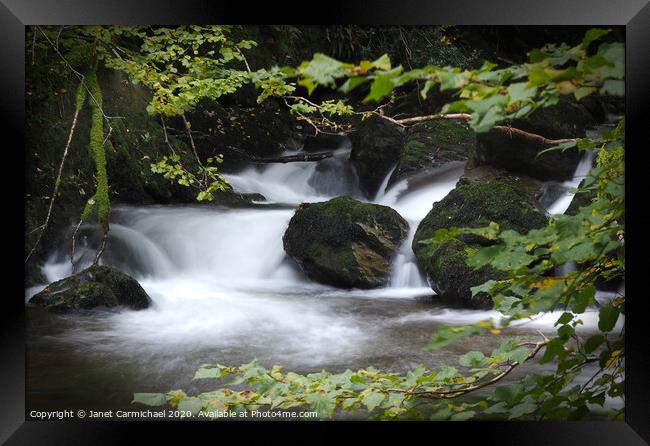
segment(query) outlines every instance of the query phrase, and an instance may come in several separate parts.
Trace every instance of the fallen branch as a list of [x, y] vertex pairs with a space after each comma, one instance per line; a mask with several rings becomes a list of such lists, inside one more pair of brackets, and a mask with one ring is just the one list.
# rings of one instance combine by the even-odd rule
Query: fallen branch
[[231, 146], [227, 146], [226, 149], [230, 150], [243, 155], [252, 163], [262, 164], [273, 163], [305, 162], [319, 161], [334, 156], [334, 152], [304, 153], [293, 155], [274, 157], [254, 157], [242, 150]]

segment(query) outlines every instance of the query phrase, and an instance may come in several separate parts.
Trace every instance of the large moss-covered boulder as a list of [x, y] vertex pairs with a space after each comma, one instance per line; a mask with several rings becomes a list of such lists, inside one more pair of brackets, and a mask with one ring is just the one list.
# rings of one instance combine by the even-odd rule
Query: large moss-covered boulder
[[391, 176], [388, 185], [418, 173], [439, 167], [446, 163], [453, 161], [465, 161], [473, 150], [476, 142], [475, 134], [465, 123], [455, 120], [436, 120], [420, 123], [410, 128], [406, 134], [403, 147], [398, 160], [397, 165]]
[[81, 272], [48, 285], [45, 289], [32, 297], [28, 302], [40, 305], [51, 311], [67, 312], [71, 310], [88, 309], [99, 307], [110, 307], [125, 306], [136, 310], [146, 308], [151, 304], [151, 299], [137, 281], [114, 267], [106, 266], [92, 266]]
[[[490, 165], [506, 169], [513, 172], [527, 175], [540, 180], [549, 180], [564, 181], [572, 177], [580, 159], [580, 154], [575, 147], [564, 151], [550, 151], [537, 156], [540, 151], [549, 148], [549, 146], [513, 133], [492, 130], [477, 135], [477, 145], [471, 161], [476, 165]], [[584, 137], [586, 128], [596, 122], [584, 106], [569, 100], [562, 100], [556, 105], [551, 107], [538, 109], [526, 118], [517, 120], [509, 123], [512, 127], [543, 136], [549, 139]]]
[[386, 285], [390, 274], [391, 258], [405, 238], [408, 230], [408, 223], [392, 208], [358, 201], [347, 197], [338, 197], [324, 203], [304, 203], [297, 209], [288, 226], [283, 238], [285, 252], [295, 260], [308, 277], [318, 282], [344, 288], [372, 288]]
[[399, 127], [379, 117], [373, 116], [360, 123], [355, 132], [350, 135], [352, 146], [350, 158], [358, 173], [360, 187], [367, 197], [374, 197], [383, 181], [397, 162], [401, 153], [403, 141], [403, 133]]
[[490, 243], [490, 241], [479, 236], [467, 236], [437, 244], [425, 244], [419, 243], [431, 238], [437, 230], [444, 228], [459, 227], [485, 227], [492, 221], [498, 223], [502, 229], [512, 229], [523, 233], [542, 226], [548, 221], [544, 212], [528, 194], [511, 183], [496, 180], [458, 185], [450, 194], [440, 201], [435, 203], [430, 211], [420, 224], [415, 234], [412, 247], [419, 263], [427, 275], [433, 288], [443, 301], [456, 306], [485, 308], [491, 306], [488, 295], [478, 295], [472, 300], [470, 289], [491, 279], [497, 280], [504, 277], [504, 273], [487, 266], [474, 270], [466, 264], [466, 248], [476, 248]]

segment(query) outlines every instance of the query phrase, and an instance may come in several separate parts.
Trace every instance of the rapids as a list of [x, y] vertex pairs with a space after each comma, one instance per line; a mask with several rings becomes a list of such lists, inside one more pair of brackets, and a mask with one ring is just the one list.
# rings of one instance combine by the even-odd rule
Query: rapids
[[[421, 363], [434, 367], [469, 348], [489, 350], [499, 344], [501, 335], [475, 339], [472, 345], [460, 342], [447, 349], [433, 353], [421, 350], [438, 324], [462, 324], [487, 318], [500, 319], [496, 312], [448, 309], [438, 305], [410, 247], [416, 227], [433, 205], [453, 189], [464, 169], [464, 162], [451, 163], [416, 180], [402, 180], [387, 188], [390, 171], [373, 202], [393, 207], [410, 223], [409, 235], [393, 261], [393, 271], [388, 287], [375, 290], [341, 290], [310, 282], [283, 252], [282, 236], [297, 204], [307, 201], [323, 201], [343, 193], [362, 200], [356, 174], [348, 159], [349, 149], [339, 149], [335, 157], [317, 162], [301, 162], [249, 167], [238, 173], [225, 176], [237, 191], [262, 193], [268, 201], [246, 208], [229, 209], [216, 206], [121, 206], [114, 209], [108, 247], [102, 261], [119, 268], [137, 278], [153, 300], [152, 307], [141, 311], [113, 311], [101, 314], [67, 316], [51, 315], [30, 306], [28, 344], [30, 401], [38, 407], [84, 405], [96, 407], [127, 407], [132, 392], [192, 387], [191, 376], [200, 363], [239, 364], [257, 358], [267, 365], [279, 363], [298, 371], [355, 369], [370, 366], [402, 371]], [[67, 246], [52, 253], [42, 270], [49, 283], [71, 274]], [[98, 242], [97, 228], [90, 225], [81, 230], [77, 258], [80, 268], [89, 265]], [[552, 331], [557, 315], [550, 314], [516, 328], [525, 332]], [[562, 213], [570, 202], [570, 192], [563, 192], [547, 207], [550, 213]], [[577, 185], [592, 161], [585, 158], [578, 167], [574, 180], [561, 185], [566, 190]], [[580, 330], [588, 332], [594, 329], [597, 313], [588, 314]], [[45, 286], [26, 289], [26, 300]]]

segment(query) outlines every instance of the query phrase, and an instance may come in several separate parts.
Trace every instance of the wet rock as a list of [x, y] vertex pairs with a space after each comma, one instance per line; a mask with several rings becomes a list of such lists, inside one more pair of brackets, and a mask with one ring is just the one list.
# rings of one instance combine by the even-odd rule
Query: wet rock
[[[472, 157], [472, 163], [477, 166], [482, 165], [490, 165], [545, 181], [550, 180], [563, 181], [571, 178], [580, 160], [580, 154], [576, 148], [571, 148], [564, 151], [555, 151], [547, 152], [538, 156], [539, 152], [550, 147], [518, 135], [495, 130], [477, 135], [477, 143], [476, 150]], [[511, 122], [512, 127], [543, 136], [549, 139], [584, 137], [586, 128], [596, 123], [585, 107], [573, 101], [561, 100], [558, 104], [551, 107], [538, 109], [526, 118]]]
[[421, 123], [409, 128], [406, 134], [403, 147], [395, 169], [388, 183], [389, 186], [402, 179], [419, 173], [439, 167], [446, 163], [454, 161], [465, 161], [474, 149], [476, 142], [475, 134], [465, 123], [453, 120], [435, 120]]
[[45, 289], [32, 297], [28, 302], [40, 305], [51, 311], [66, 312], [73, 310], [88, 309], [99, 307], [110, 307], [124, 306], [137, 310], [146, 308], [151, 304], [151, 299], [136, 280], [115, 268], [108, 266], [92, 266], [83, 271], [48, 285]]
[[303, 150], [307, 152], [315, 152], [336, 150], [344, 147], [350, 143], [349, 139], [346, 135], [330, 134], [319, 133], [317, 136], [307, 136], [304, 143]]
[[387, 284], [390, 273], [391, 259], [405, 238], [408, 230], [408, 223], [395, 211], [389, 207], [361, 202], [347, 197], [338, 197], [323, 203], [304, 203], [296, 210], [283, 237], [284, 248], [288, 255], [295, 260], [308, 277], [318, 282], [344, 288], [374, 288]]
[[361, 189], [369, 197], [374, 197], [386, 176], [398, 161], [401, 153], [403, 141], [403, 133], [399, 127], [379, 117], [373, 116], [361, 122], [355, 132], [350, 135], [352, 146], [350, 158], [357, 171]]
[[463, 174], [456, 185], [474, 184], [489, 181], [498, 180], [510, 184], [528, 195], [532, 200], [539, 200], [544, 192], [544, 188], [543, 183], [527, 176], [516, 174], [506, 170], [487, 165], [479, 166], [475, 166], [467, 165]]
[[491, 242], [479, 236], [462, 236], [457, 239], [437, 244], [423, 244], [422, 241], [430, 239], [436, 231], [443, 228], [462, 227], [485, 227], [492, 221], [499, 224], [502, 229], [512, 229], [523, 233], [542, 226], [548, 221], [544, 212], [530, 195], [510, 183], [498, 180], [491, 180], [482, 182], [462, 184], [458, 186], [446, 197], [433, 205], [431, 210], [419, 225], [414, 237], [412, 248], [420, 265], [427, 274], [433, 290], [440, 296], [443, 301], [451, 305], [474, 308], [490, 308], [491, 302], [487, 295], [478, 295], [472, 299], [470, 289], [491, 279], [498, 280], [505, 277], [505, 273], [488, 266], [475, 269], [466, 264], [466, 249], [487, 245]]

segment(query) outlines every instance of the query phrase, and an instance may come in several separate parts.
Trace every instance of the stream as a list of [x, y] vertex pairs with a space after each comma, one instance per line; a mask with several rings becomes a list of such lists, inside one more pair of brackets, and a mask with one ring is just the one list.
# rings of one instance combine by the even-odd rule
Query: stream
[[[450, 163], [412, 184], [405, 179], [386, 189], [390, 172], [373, 202], [393, 207], [410, 223], [410, 234], [395, 257], [390, 282], [385, 288], [370, 290], [341, 290], [309, 281], [284, 253], [281, 239], [296, 206], [303, 202], [323, 201], [344, 194], [363, 200], [354, 169], [348, 160], [349, 149], [339, 149], [335, 157], [316, 162], [300, 162], [249, 167], [239, 173], [225, 175], [236, 191], [262, 193], [268, 201], [241, 208], [191, 205], [173, 206], [114, 207], [109, 243], [102, 262], [120, 268], [138, 280], [153, 300], [151, 307], [141, 311], [118, 310], [58, 316], [28, 304], [27, 386], [28, 407], [36, 409], [101, 409], [129, 408], [133, 392], [156, 392], [182, 388], [189, 392], [210, 390], [209, 383], [190, 380], [201, 363], [237, 365], [258, 358], [263, 365], [283, 364], [285, 369], [304, 373], [322, 370], [341, 371], [366, 367], [402, 372], [421, 363], [428, 367], [456, 363], [456, 356], [470, 350], [492, 351], [506, 335], [490, 335], [462, 340], [440, 351], [428, 352], [422, 349], [440, 324], [463, 324], [491, 317], [498, 321], [499, 314], [492, 311], [450, 309], [438, 304], [409, 247], [418, 224], [433, 205], [453, 189], [464, 168], [464, 162]], [[571, 202], [570, 188], [578, 185], [593, 161], [584, 157], [573, 180], [554, 185], [555, 195], [547, 207], [550, 213], [563, 213]], [[71, 274], [67, 251], [63, 248], [52, 253], [43, 270], [49, 283]], [[550, 333], [559, 313], [518, 324], [507, 335]], [[87, 226], [79, 238], [79, 266], [90, 265], [98, 240], [97, 228]], [[586, 313], [579, 334], [596, 331], [597, 308]], [[532, 366], [524, 365], [511, 375], [514, 379], [526, 373]], [[42, 289], [44, 285], [26, 290], [25, 299]], [[599, 300], [608, 300], [613, 294], [599, 293]]]

